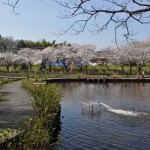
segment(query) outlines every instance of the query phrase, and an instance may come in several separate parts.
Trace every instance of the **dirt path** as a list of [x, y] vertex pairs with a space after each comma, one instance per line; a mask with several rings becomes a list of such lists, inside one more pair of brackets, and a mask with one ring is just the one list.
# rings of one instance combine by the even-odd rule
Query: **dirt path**
[[1, 91], [3, 92], [3, 97], [4, 101], [1, 101], [0, 104], [0, 128], [8, 128], [17, 129], [18, 125], [19, 127], [18, 123], [25, 120], [31, 116], [32, 116], [33, 112], [32, 104], [31, 103], [31, 99], [29, 93], [21, 87], [21, 81], [17, 81], [10, 83], [3, 86], [2, 87]]

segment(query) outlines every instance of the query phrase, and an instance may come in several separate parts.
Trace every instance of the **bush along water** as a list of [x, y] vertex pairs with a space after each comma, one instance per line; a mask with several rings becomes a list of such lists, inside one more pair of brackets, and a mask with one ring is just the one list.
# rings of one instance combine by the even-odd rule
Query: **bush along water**
[[33, 105], [34, 110], [35, 112], [35, 116], [34, 118], [29, 120], [26, 124], [27, 128], [29, 126], [28, 130], [26, 131], [27, 141], [26, 139], [26, 144], [23, 145], [29, 147], [30, 144], [31, 145], [31, 149], [37, 149], [35, 148], [42, 149], [48, 146], [52, 147], [54, 143], [52, 142], [54, 141], [53, 137], [55, 132], [56, 132], [58, 124], [60, 124], [60, 107], [61, 91], [59, 87], [55, 84], [43, 85], [37, 85], [32, 82], [32, 81], [25, 80], [22, 82], [22, 86], [29, 90], [29, 91], [31, 94]]
[[22, 82], [22, 86], [26, 89], [28, 89], [31, 95], [33, 107], [34, 109], [34, 116], [30, 119], [25, 122], [20, 130], [21, 131], [22, 131], [19, 137], [16, 141], [15, 143], [13, 140], [13, 144], [10, 140], [5, 146], [6, 149], [29, 150], [37, 150], [53, 149], [54, 145], [56, 145], [55, 134], [58, 129], [59, 126], [60, 128], [60, 109], [61, 91], [57, 84], [42, 85], [38, 85], [34, 84], [33, 81], [27, 80], [23, 80]]

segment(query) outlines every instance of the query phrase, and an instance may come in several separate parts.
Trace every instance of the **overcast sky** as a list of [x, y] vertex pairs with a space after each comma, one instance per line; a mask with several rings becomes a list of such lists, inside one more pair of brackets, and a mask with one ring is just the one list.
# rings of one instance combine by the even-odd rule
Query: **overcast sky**
[[[101, 33], [97, 35], [93, 35], [87, 30], [86, 30], [82, 33], [78, 35], [71, 35], [68, 33], [60, 37], [58, 37], [54, 34], [58, 33], [61, 29], [69, 27], [70, 23], [69, 20], [65, 19], [61, 19], [56, 16], [59, 16], [59, 12], [61, 8], [51, 0], [20, 0], [20, 7], [16, 10], [21, 14], [17, 15], [12, 14], [12, 10], [9, 6], [2, 4], [1, 0], [0, 7], [0, 34], [3, 36], [12, 36], [15, 40], [18, 39], [30, 40], [37, 41], [43, 39], [45, 39], [51, 42], [51, 41], [56, 40], [56, 42], [62, 42], [66, 41], [69, 43], [89, 44], [93, 44], [97, 46], [97, 49], [102, 48], [109, 46], [114, 46], [114, 31], [111, 26], [108, 30]], [[134, 26], [132, 26], [134, 30], [138, 34], [134, 37], [138, 40], [144, 40], [150, 37], [150, 25], [140, 25], [136, 23], [137, 24], [131, 24]]]

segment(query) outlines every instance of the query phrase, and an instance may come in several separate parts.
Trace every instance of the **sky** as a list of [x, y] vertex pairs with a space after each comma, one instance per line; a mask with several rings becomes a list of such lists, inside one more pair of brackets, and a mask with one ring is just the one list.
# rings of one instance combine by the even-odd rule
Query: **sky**
[[[62, 8], [55, 3], [51, 0], [20, 0], [19, 4], [19, 8], [16, 10], [21, 14], [17, 15], [13, 14], [12, 9], [12, 8], [8, 6], [3, 4], [1, 0], [0, 3], [0, 34], [3, 36], [12, 36], [15, 40], [19, 39], [37, 41], [44, 39], [51, 42], [54, 40], [58, 43], [62, 42], [67, 41], [67, 43], [90, 44], [92, 44], [96, 45], [98, 51], [99, 50], [106, 47], [113, 46], [115, 45], [113, 41], [114, 41], [114, 32], [113, 27], [110, 26], [107, 31], [102, 32], [99, 34], [95, 35], [91, 34], [88, 30], [86, 30], [78, 35], [74, 35], [67, 33], [64, 35], [58, 37], [56, 34], [58, 34], [60, 30], [64, 29], [70, 26], [71, 22], [67, 19], [62, 19], [57, 16], [60, 16], [59, 12]], [[137, 33], [135, 38], [138, 40], [144, 40], [149, 38], [150, 36], [150, 25], [141, 25], [136, 23], [134, 24], [133, 22], [132, 26], [135, 32]], [[102, 18], [102, 22], [104, 18]]]

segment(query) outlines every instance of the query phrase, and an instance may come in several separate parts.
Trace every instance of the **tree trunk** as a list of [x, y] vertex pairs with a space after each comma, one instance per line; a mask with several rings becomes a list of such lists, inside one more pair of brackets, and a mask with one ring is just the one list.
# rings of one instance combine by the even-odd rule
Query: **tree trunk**
[[30, 71], [32, 68], [32, 64], [30, 62], [29, 67]]
[[65, 66], [66, 74], [68, 71], [68, 66]]
[[132, 73], [132, 66], [134, 65], [130, 64], [130, 73]]
[[143, 66], [141, 65], [137, 65], [138, 74], [140, 75], [140, 73], [142, 69]]
[[107, 63], [105, 64], [106, 66], [107, 71], [109, 71], [110, 70]]
[[88, 74], [88, 66], [85, 66], [86, 70], [86, 74]]
[[124, 65], [121, 65], [122, 73], [123, 75], [124, 73]]
[[83, 70], [83, 66], [80, 67], [80, 71], [82, 74]]
[[51, 72], [52, 68], [51, 64], [50, 66], [49, 64], [49, 72]]
[[9, 73], [9, 69], [10, 65], [6, 65], [6, 68]]

